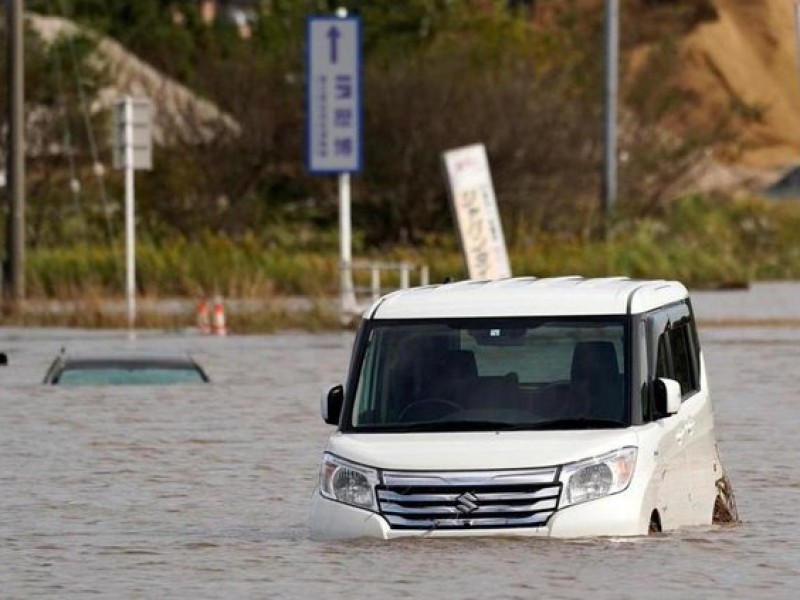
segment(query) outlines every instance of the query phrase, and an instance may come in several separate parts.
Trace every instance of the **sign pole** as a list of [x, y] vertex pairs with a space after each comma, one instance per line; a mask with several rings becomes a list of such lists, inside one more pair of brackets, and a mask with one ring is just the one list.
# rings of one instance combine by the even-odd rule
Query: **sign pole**
[[124, 170], [125, 200], [126, 292], [127, 318], [130, 337], [133, 338], [136, 319], [135, 208], [134, 170], [152, 169], [152, 105], [149, 100], [141, 98], [135, 99], [128, 95], [115, 103], [113, 136], [112, 140], [114, 168]]
[[361, 107], [362, 87], [361, 18], [348, 16], [347, 9], [339, 8], [334, 16], [312, 16], [307, 19], [306, 42], [306, 130], [307, 168], [314, 175], [336, 175], [338, 180], [340, 252], [340, 301], [342, 319], [348, 319], [359, 311], [353, 279], [351, 206], [351, 177], [362, 170], [362, 118]]
[[616, 202], [618, 169], [617, 158], [617, 124], [619, 73], [619, 27], [620, 9], [619, 0], [606, 0], [605, 31], [604, 135], [603, 198], [603, 207], [607, 218], [613, 214], [614, 206]]
[[132, 336], [135, 326], [136, 309], [135, 294], [135, 234], [134, 211], [134, 176], [133, 101], [129, 95], [125, 100], [124, 108], [125, 112], [125, 212], [126, 238], [126, 287], [128, 327]]
[[351, 217], [351, 178], [350, 173], [339, 173], [339, 208], [341, 275], [341, 309], [343, 314], [352, 313], [356, 308], [356, 304], [352, 274], [352, 240]]

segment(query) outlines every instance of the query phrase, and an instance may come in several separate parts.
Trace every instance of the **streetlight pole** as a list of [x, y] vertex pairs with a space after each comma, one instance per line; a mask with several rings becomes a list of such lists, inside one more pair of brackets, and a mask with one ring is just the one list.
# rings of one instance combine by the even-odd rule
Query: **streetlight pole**
[[618, 160], [617, 145], [618, 134], [617, 129], [618, 100], [619, 84], [619, 25], [620, 11], [619, 0], [605, 0], [605, 41], [604, 122], [604, 152], [602, 194], [603, 207], [606, 217], [610, 217], [613, 213], [617, 195]]
[[25, 295], [24, 262], [25, 197], [24, 128], [24, 67], [23, 0], [6, 0], [6, 12], [8, 36], [8, 71], [9, 109], [8, 115], [9, 131], [7, 165], [7, 188], [9, 208], [7, 227], [7, 252], [4, 289], [6, 296], [16, 301], [22, 300]]

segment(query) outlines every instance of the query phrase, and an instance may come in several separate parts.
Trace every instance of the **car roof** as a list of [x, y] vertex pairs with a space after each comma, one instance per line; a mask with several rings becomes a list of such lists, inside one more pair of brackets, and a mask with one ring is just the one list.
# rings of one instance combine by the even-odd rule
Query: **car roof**
[[365, 313], [365, 317], [377, 320], [400, 319], [541, 316], [579, 316], [639, 314], [688, 298], [688, 290], [678, 281], [654, 280], [636, 280], [625, 277], [589, 278], [571, 276], [552, 278], [523, 277], [486, 281], [470, 280], [401, 290], [381, 298]]
[[62, 372], [67, 370], [100, 369], [111, 369], [115, 368], [128, 369], [146, 369], [150, 368], [163, 369], [190, 370], [196, 371], [205, 382], [210, 381], [203, 368], [189, 355], [179, 354], [157, 354], [134, 353], [100, 354], [95, 355], [67, 352], [63, 349], [49, 368], [44, 379], [44, 383], [50, 383], [59, 377]]
[[119, 366], [132, 367], [161, 366], [167, 368], [189, 368], [193, 369], [198, 367], [197, 363], [188, 355], [143, 354], [93, 355], [79, 355], [65, 354], [61, 356], [62, 363], [67, 367], [77, 368], [88, 367]]

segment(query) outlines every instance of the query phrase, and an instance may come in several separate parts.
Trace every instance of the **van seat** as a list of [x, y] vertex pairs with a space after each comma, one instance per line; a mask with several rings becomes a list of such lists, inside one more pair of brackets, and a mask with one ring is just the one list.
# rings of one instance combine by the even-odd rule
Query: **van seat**
[[512, 372], [501, 376], [480, 376], [467, 400], [467, 408], [474, 409], [489, 409], [493, 408], [512, 409], [526, 408], [522, 404], [522, 395], [520, 391], [518, 378], [517, 374]]

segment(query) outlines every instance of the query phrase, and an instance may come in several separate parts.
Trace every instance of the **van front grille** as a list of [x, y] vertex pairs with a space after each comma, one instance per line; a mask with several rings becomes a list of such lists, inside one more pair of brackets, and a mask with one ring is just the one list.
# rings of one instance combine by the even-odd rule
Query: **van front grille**
[[562, 485], [556, 480], [557, 470], [553, 468], [521, 471], [415, 472], [383, 472], [383, 485], [377, 487], [378, 500], [381, 512], [393, 529], [460, 529], [538, 527], [544, 526], [557, 509]]

